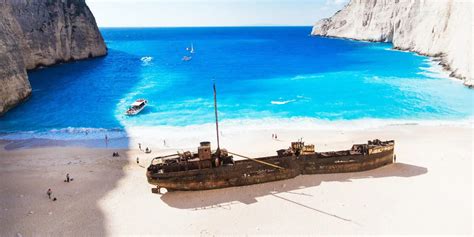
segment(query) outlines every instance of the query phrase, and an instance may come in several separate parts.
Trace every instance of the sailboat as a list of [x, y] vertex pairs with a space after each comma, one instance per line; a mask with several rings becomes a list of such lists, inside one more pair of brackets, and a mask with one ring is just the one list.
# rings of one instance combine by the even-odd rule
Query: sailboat
[[[192, 43], [191, 46], [192, 47], [187, 47], [186, 50], [190, 52], [192, 54], [194, 54], [194, 48]], [[190, 61], [192, 58], [192, 56], [184, 56], [182, 59], [182, 61]]]
[[191, 46], [192, 47], [186, 47], [186, 51], [190, 51], [191, 54], [195, 53], [194, 52], [194, 48], [192, 43]]

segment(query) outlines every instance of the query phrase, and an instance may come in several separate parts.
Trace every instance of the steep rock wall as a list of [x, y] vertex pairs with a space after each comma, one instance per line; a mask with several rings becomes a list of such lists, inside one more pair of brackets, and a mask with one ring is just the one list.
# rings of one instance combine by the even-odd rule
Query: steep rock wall
[[316, 23], [312, 31], [312, 35], [348, 38], [359, 40], [392, 42], [396, 49], [407, 50], [430, 56], [440, 57], [442, 65], [451, 72], [451, 76], [464, 80], [465, 85], [473, 86], [472, 51], [472, 29], [473, 25], [472, 10], [473, 5], [471, 1], [449, 0], [351, 0], [345, 7], [330, 18], [323, 19]]
[[31, 93], [31, 87], [27, 77], [26, 70], [58, 63], [106, 55], [107, 49], [92, 14], [84, 0], [0, 0], [0, 115], [27, 98]]

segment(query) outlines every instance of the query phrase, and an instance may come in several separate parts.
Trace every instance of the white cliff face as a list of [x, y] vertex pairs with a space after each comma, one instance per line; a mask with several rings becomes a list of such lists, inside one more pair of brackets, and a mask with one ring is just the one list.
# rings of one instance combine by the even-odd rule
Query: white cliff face
[[14, 32], [20, 29], [17, 23], [10, 18], [2, 6], [0, 9], [0, 115], [11, 107], [25, 99], [31, 94], [31, 87], [27, 77], [24, 61]]
[[313, 28], [312, 35], [316, 35], [347, 38], [359, 40], [392, 42], [396, 49], [407, 50], [430, 56], [440, 57], [442, 65], [451, 72], [451, 76], [462, 79], [466, 85], [472, 86], [474, 83], [472, 66], [473, 58], [472, 51], [473, 3], [468, 0], [463, 1], [457, 0], [351, 0], [343, 9], [330, 18], [319, 21]]
[[91, 12], [83, 0], [0, 0], [0, 115], [27, 98], [31, 93], [31, 87], [27, 77], [26, 70], [58, 63], [106, 55], [107, 49]]

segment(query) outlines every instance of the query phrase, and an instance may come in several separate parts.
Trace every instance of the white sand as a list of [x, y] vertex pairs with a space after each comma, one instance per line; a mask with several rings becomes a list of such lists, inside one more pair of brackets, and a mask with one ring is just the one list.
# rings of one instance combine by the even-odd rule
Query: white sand
[[[303, 137], [307, 143], [315, 143], [318, 150], [345, 149], [353, 143], [375, 138], [396, 140], [397, 164], [370, 171], [357, 173], [300, 176], [294, 179], [250, 186], [198, 192], [173, 192], [162, 195], [152, 194], [144, 173], [145, 169], [135, 163], [136, 155], [146, 165], [152, 157], [186, 147], [195, 147], [200, 140], [206, 139], [202, 133], [190, 134], [187, 139], [177, 139], [186, 135], [182, 134], [167, 138], [168, 147], [164, 148], [159, 130], [144, 132], [141, 140], [136, 132], [128, 150], [66, 147], [56, 147], [0, 150], [0, 236], [11, 236], [19, 233], [23, 236], [40, 235], [146, 235], [214, 235], [235, 234], [239, 235], [354, 234], [472, 234], [472, 187], [473, 125], [447, 126], [398, 125], [379, 128], [333, 130], [281, 128], [235, 130], [223, 132], [222, 143], [229, 150], [253, 156], [273, 154], [276, 149], [288, 146], [290, 141]], [[136, 142], [142, 142], [144, 147], [149, 146], [155, 151], [149, 156], [137, 150]], [[55, 203], [47, 199], [46, 191], [50, 186], [58, 199]], [[75, 180], [70, 183], [62, 182], [68, 171]], [[112, 151], [120, 151], [121, 158], [111, 158]], [[275, 131], [281, 141], [272, 140], [271, 135]]]

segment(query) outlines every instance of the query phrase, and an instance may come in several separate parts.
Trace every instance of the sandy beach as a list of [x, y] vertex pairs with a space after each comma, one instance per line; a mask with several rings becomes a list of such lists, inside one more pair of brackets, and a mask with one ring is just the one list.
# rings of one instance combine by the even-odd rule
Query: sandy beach
[[[2, 141], [0, 153], [0, 236], [43, 236], [48, 235], [79, 236], [174, 235], [218, 236], [223, 235], [295, 235], [336, 234], [453, 234], [472, 235], [472, 167], [474, 130], [472, 124], [458, 125], [426, 125], [406, 124], [374, 128], [330, 130], [319, 129], [271, 128], [225, 130], [222, 136], [222, 145], [232, 151], [253, 156], [274, 154], [275, 150], [287, 147], [291, 141], [303, 137], [306, 143], [313, 143], [319, 151], [348, 148], [354, 143], [360, 143], [375, 138], [396, 140], [397, 163], [371, 171], [340, 174], [300, 176], [294, 179], [249, 186], [197, 192], [171, 192], [160, 195], [151, 193], [152, 186], [146, 182], [145, 169], [152, 157], [188, 148], [195, 149], [199, 142], [213, 136], [212, 131], [200, 134], [168, 136], [166, 146], [159, 130], [149, 130], [141, 136], [137, 133], [127, 141], [129, 149], [114, 148], [114, 142], [124, 143], [123, 139], [119, 141], [111, 140], [106, 149], [102, 140], [93, 141], [94, 147], [74, 143], [45, 141], [36, 146], [27, 141]], [[137, 142], [154, 150], [150, 155], [138, 150]], [[48, 188], [52, 189], [55, 202], [48, 199], [46, 192]], [[74, 180], [69, 183], [63, 182], [68, 172]], [[278, 133], [278, 140], [271, 140], [271, 133]], [[119, 152], [120, 157], [112, 157], [112, 152]], [[140, 157], [140, 166], [136, 162], [136, 157]]]

